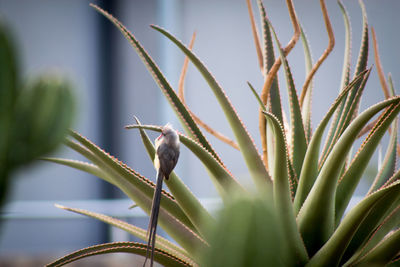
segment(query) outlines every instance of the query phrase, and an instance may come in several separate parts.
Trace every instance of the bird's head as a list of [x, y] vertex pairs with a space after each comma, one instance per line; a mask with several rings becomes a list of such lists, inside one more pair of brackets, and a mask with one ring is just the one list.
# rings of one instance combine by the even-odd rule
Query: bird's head
[[161, 141], [169, 143], [172, 145], [173, 144], [178, 144], [179, 142], [179, 136], [177, 132], [172, 126], [170, 123], [167, 123], [166, 125], [162, 127], [161, 134], [156, 140], [157, 141]]

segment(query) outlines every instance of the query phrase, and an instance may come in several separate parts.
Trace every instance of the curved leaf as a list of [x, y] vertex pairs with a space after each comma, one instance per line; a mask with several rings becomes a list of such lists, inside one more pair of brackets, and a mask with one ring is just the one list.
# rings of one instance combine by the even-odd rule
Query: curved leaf
[[200, 130], [187, 109], [186, 108], [168, 82], [156, 64], [137, 40], [133, 34], [127, 30], [125, 26], [110, 14], [105, 11], [94, 4], [90, 4], [93, 8], [108, 19], [123, 33], [124, 37], [128, 40], [143, 62], [155, 81], [162, 91], [180, 120], [187, 133], [201, 143], [217, 160], [221, 162], [220, 159]]
[[287, 240], [289, 258], [294, 259], [294, 264], [299, 265], [303, 265], [307, 262], [308, 258], [307, 252], [301, 238], [299, 231], [298, 231], [294, 212], [292, 207], [291, 196], [289, 187], [288, 168], [288, 156], [286, 147], [287, 147], [283, 128], [276, 117], [272, 114], [264, 112], [268, 122], [272, 127], [275, 139], [275, 156], [274, 177], [273, 189], [274, 201], [280, 218], [280, 222], [283, 227], [284, 239]]
[[112, 179], [110, 179], [108, 175], [98, 167], [96, 165], [86, 162], [75, 160], [66, 159], [60, 158], [42, 158], [42, 160], [43, 160], [63, 165], [71, 167], [91, 174], [100, 178], [107, 182], [112, 183], [110, 184], [116, 185]]
[[326, 242], [333, 232], [334, 228], [334, 221], [336, 185], [339, 178], [340, 172], [346, 160], [346, 156], [349, 151], [358, 134], [371, 118], [380, 111], [393, 104], [399, 104], [400, 97], [395, 97], [381, 102], [369, 108], [359, 115], [347, 128], [330, 153], [318, 176], [314, 185], [299, 212], [297, 219], [300, 231], [306, 245], [308, 252], [312, 255]]
[[350, 90], [352, 90], [355, 84], [362, 78], [365, 72], [360, 74], [344, 89], [331, 106], [329, 110], [320, 123], [314, 133], [311, 139], [307, 149], [303, 164], [302, 169], [299, 180], [299, 184], [294, 201], [294, 209], [297, 214], [302, 205], [313, 185], [318, 174], [318, 164], [320, 144], [322, 139], [323, 134], [328, 123], [335, 111], [345, 98]]
[[[400, 194], [395, 195], [388, 195], [379, 200], [360, 224], [357, 230], [351, 240], [343, 255], [342, 259], [342, 263], [345, 262], [354, 255], [355, 255], [358, 250], [364, 250], [364, 245], [370, 243], [371, 236], [375, 235], [377, 227], [382, 227], [382, 223], [384, 223], [388, 215], [393, 214], [393, 212], [399, 206]], [[364, 251], [368, 253], [368, 250]]]
[[[335, 208], [336, 224], [338, 224], [358, 184], [367, 165], [383, 136], [393, 120], [395, 120], [400, 110], [400, 103], [395, 106], [391, 106], [380, 116], [378, 121], [365, 140], [348, 168], [340, 180], [337, 187]], [[393, 174], [392, 173], [387, 179]]]
[[[334, 120], [331, 125], [326, 143], [322, 155], [322, 159], [321, 166], [330, 152], [332, 147], [336, 142], [342, 133], [356, 114], [348, 111], [348, 110], [358, 111], [359, 102], [361, 94], [358, 90], [354, 90], [347, 98], [346, 102], [340, 106]], [[361, 73], [366, 69], [368, 60], [369, 40], [369, 33], [367, 17], [365, 7], [362, 1], [363, 0], [359, 0], [360, 6], [362, 11], [363, 21], [363, 28], [361, 44], [356, 69], [353, 77], [355, 77]], [[350, 64], [350, 57], [351, 33], [350, 22], [348, 19], [348, 28], [347, 26], [346, 17], [348, 17], [344, 9], [344, 6], [339, 3], [340, 8], [341, 7], [345, 21], [346, 31], [346, 35], [347, 37], [348, 34], [349, 38], [346, 37], [346, 48], [347, 50], [347, 43], [349, 46], [349, 51], [345, 50], [345, 59], [344, 64]], [[345, 76], [348, 76], [347, 69], [342, 72], [347, 74], [342, 76], [342, 83], [346, 80]], [[362, 92], [363, 86], [359, 85]], [[345, 107], [347, 102], [347, 109]], [[360, 96], [356, 98], [357, 95]]]
[[390, 263], [392, 259], [396, 257], [399, 253], [400, 241], [400, 229], [398, 229], [392, 233], [379, 244], [359, 261], [354, 264], [354, 266], [384, 266]]
[[278, 47], [283, 67], [284, 67], [286, 80], [289, 99], [290, 112], [291, 132], [292, 133], [290, 142], [292, 151], [290, 151], [291, 160], [295, 171], [296, 176], [299, 177], [304, 158], [305, 153], [307, 149], [307, 142], [303, 123], [301, 115], [301, 111], [299, 102], [292, 75], [286, 58], [280, 44], [275, 31], [271, 24], [269, 24], [271, 28], [273, 34]]
[[361, 45], [360, 49], [357, 63], [355, 71], [354, 76], [356, 76], [360, 73], [366, 69], [368, 60], [369, 44], [369, 29], [366, 10], [364, 5], [363, 0], [359, 0], [359, 3], [361, 8], [363, 20], [363, 28], [361, 40]]
[[338, 4], [342, 13], [345, 27], [345, 42], [344, 57], [342, 73], [342, 77], [340, 85], [340, 91], [341, 91], [348, 85], [350, 77], [350, 73], [351, 53], [351, 25], [349, 16], [347, 11], [345, 7], [341, 1], [339, 0]]
[[268, 173], [253, 141], [225, 93], [221, 86], [217, 82], [210, 72], [194, 53], [172, 35], [163, 29], [154, 25], [150, 26], [161, 33], [169, 39], [182, 50], [185, 54], [192, 62], [203, 76], [214, 93], [221, 107], [222, 108], [235, 136], [250, 173], [258, 186], [265, 187], [267, 183], [271, 183], [271, 179]]
[[[244, 190], [241, 186], [233, 177], [224, 166], [215, 159], [211, 153], [210, 153], [203, 147], [198, 143], [192, 139], [178, 132], [181, 143], [191, 150], [202, 162], [212, 175], [213, 180], [217, 186], [217, 189], [219, 189], [222, 195], [231, 189], [242, 191]], [[134, 128], [151, 130], [154, 131], [161, 132], [161, 127], [150, 125], [129, 125], [124, 128], [129, 129], [134, 129]]]
[[388, 198], [396, 199], [400, 192], [400, 181], [390, 186], [374, 193], [370, 195], [363, 200], [347, 214], [330, 239], [326, 243], [314, 256], [306, 266], [336, 266], [339, 264], [341, 257], [358, 228], [363, 221], [374, 207], [379, 208], [384, 207], [387, 202], [380, 202], [381, 199]]
[[[147, 231], [144, 229], [135, 226], [128, 223], [112, 217], [106, 215], [93, 212], [81, 209], [73, 208], [66, 207], [61, 205], [55, 204], [56, 207], [65, 210], [72, 212], [90, 217], [101, 221], [121, 229], [147, 242]], [[186, 251], [164, 238], [157, 235], [156, 242], [156, 247], [163, 250], [177, 258], [181, 259], [185, 261], [194, 265], [194, 262], [190, 258]]]
[[[208, 231], [207, 230], [209, 225], [215, 221], [214, 219], [193, 194], [190, 190], [173, 171], [170, 175], [170, 179], [166, 180], [165, 181], [172, 194], [177, 202], [199, 232], [204, 236], [206, 236]], [[143, 128], [139, 128], [140, 134], [144, 145], [151, 160], [155, 159], [155, 148], [153, 144], [147, 135]], [[137, 124], [141, 125], [138, 119], [135, 117]]]
[[[112, 253], [116, 253], [120, 252], [129, 253], [145, 256], [146, 254], [146, 245], [140, 243], [130, 242], [117, 242], [113, 243], [107, 243], [93, 246], [89, 247], [76, 251], [61, 258], [45, 266], [50, 267], [55, 267], [62, 266], [69, 263], [73, 262], [77, 260], [91, 256]], [[155, 248], [154, 260], [159, 263], [166, 266], [174, 266], [178, 267], [185, 266], [193, 266], [188, 263], [180, 259], [173, 256], [162, 250]]]
[[249, 87], [256, 99], [259, 104], [261, 109], [264, 111], [266, 111], [266, 108], [262, 101], [260, 97], [254, 88], [251, 84], [252, 83], [248, 82], [247, 83]]
[[395, 172], [397, 159], [397, 150], [398, 140], [397, 136], [398, 130], [398, 120], [393, 121], [393, 127], [391, 130], [389, 144], [384, 158], [383, 163], [369, 191], [369, 193], [374, 191], [378, 189], [382, 186], [388, 181], [390, 177], [392, 177]]
[[330, 152], [331, 152], [333, 147], [351, 122], [357, 115], [359, 106], [361, 99], [362, 94], [371, 71], [371, 67], [359, 82], [354, 85], [354, 88], [347, 97], [344, 105], [339, 107], [340, 115], [337, 121], [333, 121], [337, 125], [331, 130], [335, 130], [329, 133], [329, 135], [325, 144], [324, 151], [321, 158], [319, 165], [321, 169], [323, 165]]
[[[91, 142], [76, 133], [73, 133], [76, 138], [84, 144], [87, 148], [82, 148], [79, 144], [72, 148], [86, 157], [109, 175], [114, 181], [116, 185], [147, 213], [150, 213], [152, 198], [154, 191], [154, 184], [139, 174], [130, 169], [125, 165], [107, 154]], [[190, 253], [207, 246], [207, 243], [195, 232], [195, 228], [177, 204], [171, 195], [163, 191], [161, 206], [159, 217], [159, 222], [162, 228], [181, 246]], [[149, 187], [149, 195], [136, 186], [142, 183], [147, 183]], [[74, 144], [74, 142], [69, 143]]]
[[[154, 184], [149, 180], [136, 172], [125, 164], [121, 162], [117, 159], [111, 156], [96, 145], [84, 137], [75, 132], [71, 131], [70, 134], [72, 137], [78, 141], [92, 153], [97, 158], [98, 162], [94, 162], [99, 168], [108, 173], [115, 174], [112, 176], [118, 175], [127, 182], [132, 185], [139, 191], [151, 200], [153, 196], [154, 192]], [[183, 223], [194, 229], [190, 221], [183, 212], [177, 203], [172, 196], [164, 191], [162, 191], [162, 206], [170, 213]], [[93, 156], [92, 158], [87, 158], [93, 162]], [[138, 201], [132, 199], [136, 202]]]
[[[304, 126], [307, 140], [310, 140], [312, 132], [311, 125], [311, 119], [312, 97], [312, 93], [313, 85], [312, 81], [311, 81], [308, 87], [304, 100], [303, 104], [301, 108], [302, 114], [302, 119], [304, 123]], [[305, 61], [305, 71], [306, 77], [307, 77], [311, 70], [313, 65], [312, 60], [311, 50], [305, 33], [302, 26], [301, 28], [300, 26], [301, 32], [301, 38], [303, 46]]]
[[388, 233], [394, 229], [398, 228], [400, 225], [400, 206], [397, 202], [397, 207], [381, 222], [379, 226], [375, 228], [373, 232], [371, 232], [368, 240], [363, 244], [362, 248], [360, 247], [351, 257], [345, 264], [347, 266], [358, 260], [368, 252], [380, 242]]
[[[265, 63], [264, 68], [264, 76], [266, 77], [269, 71], [272, 67], [275, 62], [275, 57], [272, 37], [270, 28], [268, 24], [268, 20], [267, 16], [262, 0], [257, 0], [259, 8], [262, 25], [263, 31], [263, 38], [264, 60]], [[269, 94], [269, 101], [268, 103], [270, 107], [270, 111], [273, 115], [277, 117], [280, 123], [283, 123], [282, 114], [282, 107], [278, 81], [277, 74], [272, 83]]]
[[387, 181], [383, 187], [389, 186], [391, 184], [399, 180], [400, 180], [400, 169], [395, 172], [397, 173], [394, 173], [392, 177]]

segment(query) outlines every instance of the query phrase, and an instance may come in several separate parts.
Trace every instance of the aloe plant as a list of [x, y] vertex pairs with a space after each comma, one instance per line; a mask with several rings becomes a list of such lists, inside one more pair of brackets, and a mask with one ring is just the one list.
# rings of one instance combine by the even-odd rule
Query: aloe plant
[[[395, 164], [398, 154], [397, 121], [400, 110], [400, 95], [396, 97], [390, 77], [388, 86], [381, 85], [388, 90], [386, 99], [360, 112], [358, 105], [373, 68], [368, 68], [369, 29], [364, 4], [360, 1], [363, 19], [362, 41], [354, 76], [350, 79], [350, 63], [351, 31], [349, 17], [343, 4], [338, 2], [343, 15], [346, 30], [344, 60], [340, 93], [316, 128], [312, 131], [310, 122], [313, 79], [321, 65], [333, 49], [335, 41], [324, 0], [320, 3], [329, 39], [328, 48], [314, 64], [311, 57], [310, 46], [301, 27], [291, 0], [286, 0], [295, 33], [286, 47], [282, 47], [261, 0], [258, 1], [262, 30], [262, 43], [259, 38], [250, 0], [247, 0], [260, 67], [265, 80], [260, 93], [248, 82], [250, 88], [260, 105], [260, 130], [263, 152], [261, 157], [251, 137], [222, 88], [208, 69], [195, 54], [172, 34], [155, 25], [150, 26], [177, 46], [201, 73], [218, 101], [235, 136], [236, 142], [217, 135], [240, 151], [258, 190], [256, 194], [236, 180], [200, 130], [200, 124], [213, 134], [214, 130], [205, 125], [189, 108], [184, 99], [181, 81], [178, 94], [136, 38], [121, 22], [95, 4], [91, 6], [116, 26], [130, 43], [166, 97], [186, 132], [179, 134], [181, 143], [200, 159], [217, 189], [225, 206], [219, 215], [210, 214], [174, 172], [166, 183], [171, 193], [163, 190], [159, 220], [160, 225], [177, 243], [172, 243], [160, 236], [156, 240], [155, 261], [167, 266], [339, 266], [354, 266], [387, 265], [399, 259], [400, 247], [399, 221], [400, 211], [400, 173]], [[47, 160], [72, 167], [92, 174], [118, 187], [149, 215], [155, 184], [76, 132], [72, 131], [65, 144], [91, 161], [86, 162], [57, 158], [47, 158]], [[391, 136], [384, 161], [367, 195], [346, 213], [349, 202], [375, 150], [386, 132]], [[123, 252], [144, 255], [146, 250], [145, 243], [120, 242], [97, 245], [79, 250], [53, 262], [48, 266], [60, 266], [84, 257], [106, 253]], [[307, 77], [300, 93], [295, 87], [287, 55], [301, 37], [303, 43]], [[58, 206], [63, 209], [91, 217], [122, 229], [146, 242], [146, 230], [111, 217], [80, 209]], [[138, 130], [150, 159], [154, 158], [155, 148], [146, 131], [161, 131], [161, 126], [141, 124], [136, 117], [136, 123], [125, 128]], [[277, 72], [283, 66], [289, 98], [290, 114], [288, 123], [281, 105]], [[365, 132], [369, 132], [353, 158], [350, 152], [352, 146]], [[376, 37], [373, 31], [376, 65], [379, 75], [384, 75], [379, 59]], [[322, 147], [323, 135], [328, 131], [327, 136]], [[187, 62], [182, 72], [186, 74]], [[377, 114], [378, 118], [370, 122]]]

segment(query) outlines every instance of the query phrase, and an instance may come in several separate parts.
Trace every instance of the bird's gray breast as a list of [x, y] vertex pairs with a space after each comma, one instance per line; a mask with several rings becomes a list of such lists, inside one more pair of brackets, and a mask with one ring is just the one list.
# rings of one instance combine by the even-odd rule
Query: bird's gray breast
[[168, 177], [176, 165], [179, 157], [179, 148], [172, 147], [165, 143], [160, 144], [160, 145], [157, 150], [157, 154], [159, 159], [160, 164], [160, 168], [166, 177]]

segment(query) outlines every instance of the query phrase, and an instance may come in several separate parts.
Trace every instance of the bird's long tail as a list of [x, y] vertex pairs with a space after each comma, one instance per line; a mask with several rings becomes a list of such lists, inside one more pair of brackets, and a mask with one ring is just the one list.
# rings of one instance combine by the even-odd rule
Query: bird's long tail
[[144, 262], [143, 267], [145, 267], [145, 265], [149, 257], [150, 247], [151, 249], [150, 260], [151, 258], [150, 265], [151, 267], [153, 266], [155, 246], [156, 232], [159, 212], [160, 206], [162, 187], [164, 175], [159, 169], [157, 177], [157, 181], [155, 191], [153, 197], [151, 212], [149, 224], [147, 232], [148, 240], [146, 254], [146, 258]]

